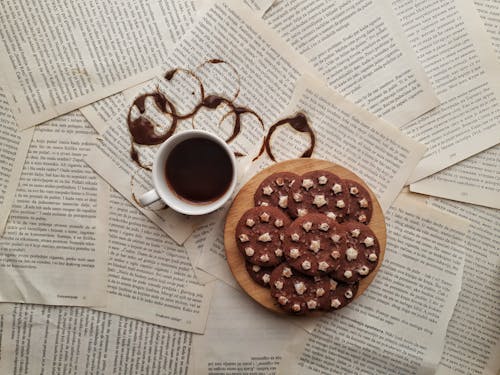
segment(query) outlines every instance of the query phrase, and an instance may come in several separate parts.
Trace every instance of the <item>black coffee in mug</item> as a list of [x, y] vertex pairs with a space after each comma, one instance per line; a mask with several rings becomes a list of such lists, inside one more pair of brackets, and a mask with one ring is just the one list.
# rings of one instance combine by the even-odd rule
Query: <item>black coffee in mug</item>
[[200, 204], [212, 202], [223, 196], [230, 186], [235, 172], [233, 168], [231, 160], [226, 150], [216, 142], [206, 138], [199, 137], [187, 139], [176, 145], [171, 151], [167, 158], [165, 169], [165, 174], [167, 182], [171, 189], [181, 198], [188, 201]]

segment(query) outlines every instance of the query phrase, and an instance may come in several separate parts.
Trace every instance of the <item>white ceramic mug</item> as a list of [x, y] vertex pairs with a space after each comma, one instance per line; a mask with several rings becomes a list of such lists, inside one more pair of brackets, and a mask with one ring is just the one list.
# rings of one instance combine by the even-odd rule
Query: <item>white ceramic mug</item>
[[[189, 215], [200, 215], [210, 213], [221, 207], [233, 194], [237, 181], [236, 162], [234, 154], [230, 149], [224, 140], [208, 132], [200, 130], [190, 130], [181, 132], [170, 137], [160, 146], [153, 162], [152, 173], [154, 189], [147, 192], [138, 198], [139, 203], [143, 206], [147, 206], [161, 199], [169, 207], [178, 212]], [[203, 138], [208, 139], [216, 143], [224, 149], [230, 159], [232, 167], [232, 178], [228, 188], [223, 195], [211, 201], [205, 203], [191, 202], [187, 200], [180, 198], [167, 182], [166, 175], [166, 165], [168, 157], [173, 149], [179, 144], [184, 141], [193, 138]]]

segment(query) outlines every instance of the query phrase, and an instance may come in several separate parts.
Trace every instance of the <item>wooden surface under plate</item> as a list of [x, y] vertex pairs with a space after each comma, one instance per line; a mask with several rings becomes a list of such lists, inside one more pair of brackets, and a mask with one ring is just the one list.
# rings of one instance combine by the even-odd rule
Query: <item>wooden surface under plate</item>
[[254, 206], [254, 193], [262, 181], [273, 173], [280, 172], [293, 172], [300, 175], [313, 170], [325, 170], [335, 174], [342, 178], [346, 178], [357, 181], [368, 190], [373, 202], [373, 212], [371, 221], [368, 225], [378, 238], [380, 249], [379, 262], [375, 270], [360, 282], [358, 291], [355, 298], [359, 297], [366, 289], [374, 278], [383, 261], [386, 243], [386, 229], [384, 217], [379, 203], [374, 194], [364, 181], [352, 172], [340, 166], [325, 160], [303, 158], [290, 160], [275, 164], [261, 171], [245, 184], [235, 198], [227, 214], [224, 231], [224, 241], [227, 260], [232, 273], [239, 284], [247, 294], [264, 307], [279, 313], [285, 314], [272, 297], [269, 289], [259, 285], [251, 279], [245, 267], [245, 258], [238, 250], [235, 237], [236, 226], [243, 213]]

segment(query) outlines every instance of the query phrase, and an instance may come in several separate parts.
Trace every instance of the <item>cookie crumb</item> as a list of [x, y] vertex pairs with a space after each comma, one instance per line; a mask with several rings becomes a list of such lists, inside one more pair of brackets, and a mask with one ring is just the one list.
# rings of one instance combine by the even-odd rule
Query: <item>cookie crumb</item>
[[311, 264], [308, 260], [304, 260], [306, 261], [303, 261], [301, 265], [304, 270], [308, 270], [311, 269]]
[[273, 190], [271, 187], [271, 186], [268, 185], [263, 188], [263, 194], [269, 196], [272, 194]]
[[264, 242], [268, 242], [272, 241], [272, 239], [269, 233], [267, 232], [266, 232], [262, 234], [258, 237], [258, 241]]
[[312, 186], [313, 188], [314, 183], [312, 179], [304, 179], [302, 183], [302, 187], [303, 187], [307, 190], [309, 190]]
[[315, 253], [317, 253], [320, 249], [320, 240], [311, 240], [311, 242], [309, 248], [309, 249]]
[[279, 207], [283, 208], [287, 208], [288, 206], [288, 196], [281, 196], [279, 197], [279, 201], [278, 203]]
[[366, 247], [370, 247], [374, 245], [374, 238], [369, 236], [365, 238], [363, 242], [364, 243]]
[[300, 282], [294, 283], [294, 287], [297, 294], [302, 295], [303, 295], [307, 288], [305, 285], [301, 280]]
[[302, 226], [305, 231], [308, 232], [311, 230], [312, 226], [313, 223], [308, 221], [306, 222], [304, 222]]
[[313, 200], [312, 204], [317, 206], [319, 208], [327, 204], [327, 200], [326, 200], [324, 195], [315, 195]]
[[342, 186], [340, 184], [336, 183], [332, 186], [331, 190], [336, 194], [343, 192], [342, 191]]
[[253, 248], [249, 247], [246, 247], [245, 250], [245, 254], [250, 257], [254, 255], [255, 252]]
[[329, 228], [330, 228], [328, 223], [324, 222], [322, 223], [320, 223], [319, 228], [321, 231], [325, 231], [325, 232], [329, 230]]
[[249, 239], [248, 235], [247, 235], [243, 233], [239, 235], [239, 238], [240, 242], [245, 243], [243, 242], [248, 242], [249, 240]]
[[270, 216], [268, 213], [264, 212], [260, 215], [260, 220], [263, 222], [269, 222]]
[[321, 261], [320, 263], [319, 261], [318, 268], [320, 270], [326, 272], [329, 266], [327, 262], [323, 261]]
[[339, 299], [336, 298], [331, 300], [331, 307], [336, 308], [340, 307], [341, 303]]

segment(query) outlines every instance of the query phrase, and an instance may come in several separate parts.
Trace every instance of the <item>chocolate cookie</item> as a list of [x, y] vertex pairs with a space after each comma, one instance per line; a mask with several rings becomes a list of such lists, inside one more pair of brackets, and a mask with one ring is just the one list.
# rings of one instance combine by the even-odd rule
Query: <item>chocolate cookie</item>
[[346, 183], [349, 194], [348, 203], [348, 215], [350, 220], [355, 220], [361, 223], [366, 224], [370, 222], [372, 215], [373, 209], [373, 205], [372, 200], [369, 193], [362, 185], [355, 181], [351, 180], [345, 179], [345, 183]]
[[251, 278], [258, 284], [265, 287], [269, 287], [271, 274], [275, 267], [265, 267], [253, 264], [247, 261], [245, 261], [246, 270]]
[[346, 184], [341, 178], [334, 174], [327, 171], [317, 170], [302, 175], [298, 184], [294, 184], [293, 188], [290, 192], [290, 196], [288, 204], [288, 213], [293, 218], [300, 217], [310, 213], [323, 213], [339, 222], [343, 221], [347, 214], [348, 197], [349, 197]]
[[269, 206], [262, 206], [252, 208], [245, 212], [237, 224], [235, 234], [237, 246], [240, 251], [250, 263], [262, 266], [273, 266], [279, 264], [283, 259], [282, 240], [284, 237], [284, 232], [290, 223], [289, 217], [278, 208]]
[[294, 173], [288, 172], [280, 172], [271, 175], [264, 180], [262, 182], [256, 190], [254, 196], [254, 200], [255, 206], [275, 206], [280, 208], [285, 211], [288, 210], [289, 192], [293, 187], [299, 183], [300, 176]]
[[320, 308], [320, 298], [326, 295], [329, 289], [329, 279], [326, 277], [320, 277], [316, 279], [302, 275], [292, 269], [286, 262], [276, 267], [271, 274], [271, 280], [270, 285], [272, 297], [276, 299], [279, 306], [286, 311], [295, 314], [302, 314], [312, 310], [316, 310]]
[[344, 222], [343, 226], [347, 232], [347, 247], [345, 253], [341, 258], [340, 265], [331, 275], [335, 280], [350, 283], [356, 282], [365, 277], [376, 268], [380, 253], [380, 249], [378, 241], [375, 235], [369, 227], [363, 224], [354, 221]]
[[359, 283], [349, 284], [338, 282], [333, 279], [329, 278], [329, 287], [327, 293], [319, 299], [319, 305], [321, 310], [329, 311], [332, 310], [337, 310], [343, 307], [352, 302], [357, 292]]
[[288, 228], [285, 232], [285, 237], [283, 247], [285, 256], [291, 267], [307, 275], [314, 276], [318, 276], [334, 272], [340, 265], [341, 259], [345, 258], [346, 248], [346, 233], [341, 224], [323, 214], [315, 213], [311, 213], [296, 219]]

